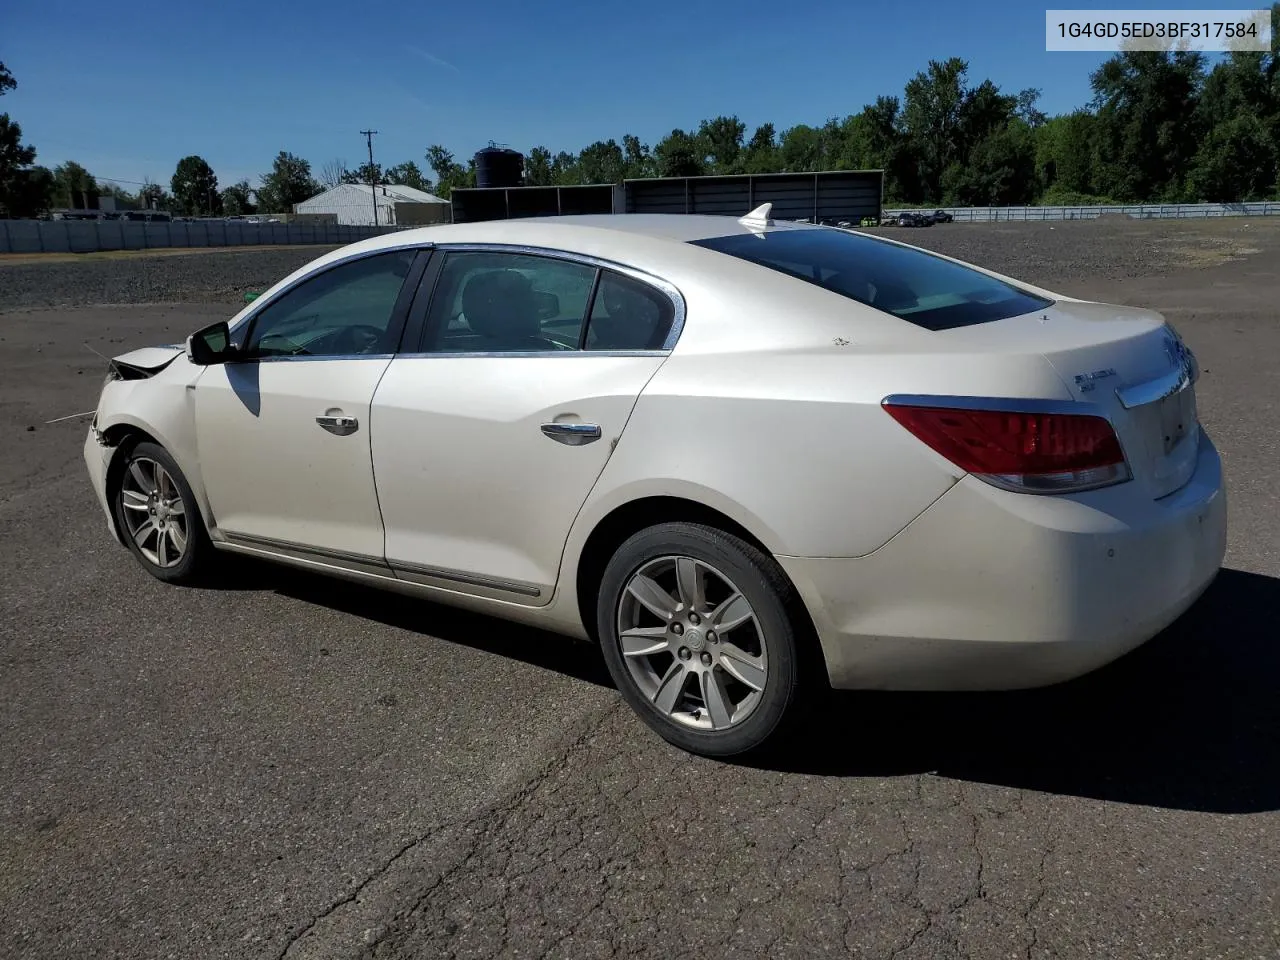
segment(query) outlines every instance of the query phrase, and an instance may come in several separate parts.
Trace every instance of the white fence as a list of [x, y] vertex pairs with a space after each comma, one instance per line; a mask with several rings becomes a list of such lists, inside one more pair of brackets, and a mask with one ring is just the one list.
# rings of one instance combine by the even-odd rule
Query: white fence
[[[1280, 215], [1280, 201], [1228, 204], [1153, 204], [1102, 206], [940, 207], [958, 222], [1031, 221], [1050, 221], [1088, 219], [1117, 214], [1137, 219], [1198, 218]], [[885, 209], [882, 216], [888, 217], [907, 210], [891, 210]]]
[[82, 253], [109, 250], [138, 250], [158, 248], [217, 247], [286, 244], [344, 244], [396, 230], [393, 226], [357, 226], [328, 223], [255, 224], [232, 221], [195, 221], [149, 222], [114, 220], [58, 221], [0, 220], [0, 253]]

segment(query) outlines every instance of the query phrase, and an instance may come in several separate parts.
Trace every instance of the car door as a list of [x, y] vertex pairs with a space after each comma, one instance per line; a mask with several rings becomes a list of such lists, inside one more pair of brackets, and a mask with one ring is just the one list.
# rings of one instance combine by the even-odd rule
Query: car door
[[663, 363], [683, 318], [680, 296], [660, 281], [581, 259], [489, 249], [455, 249], [438, 255], [424, 281], [433, 291], [423, 317], [419, 350], [393, 359], [374, 397], [372, 447], [389, 564], [402, 578], [441, 587], [535, 606], [550, 601], [570, 526], [605, 465], [642, 389]]
[[408, 304], [429, 254], [408, 248], [356, 258], [325, 268], [275, 296], [233, 336], [241, 355], [236, 361], [207, 368], [194, 387], [196, 437], [203, 481], [217, 529], [234, 543], [321, 556], [350, 565], [383, 565], [383, 534], [373, 477], [369, 440], [369, 407], [377, 384], [399, 344]]

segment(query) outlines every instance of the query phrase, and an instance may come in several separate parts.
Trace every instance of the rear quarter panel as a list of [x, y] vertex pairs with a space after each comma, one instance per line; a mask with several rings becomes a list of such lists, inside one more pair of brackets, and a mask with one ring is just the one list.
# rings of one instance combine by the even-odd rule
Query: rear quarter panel
[[675, 279], [688, 304], [687, 324], [673, 353], [644, 390], [616, 448], [575, 525], [579, 537], [615, 507], [644, 495], [684, 496], [721, 511], [751, 531], [775, 554], [811, 557], [858, 557], [876, 550], [950, 488], [962, 474], [889, 417], [879, 403], [893, 393], [947, 393], [1067, 398], [1065, 384], [1034, 351], [1014, 363], [961, 348], [953, 337], [920, 329], [820, 288], [715, 254], [720, 261]]

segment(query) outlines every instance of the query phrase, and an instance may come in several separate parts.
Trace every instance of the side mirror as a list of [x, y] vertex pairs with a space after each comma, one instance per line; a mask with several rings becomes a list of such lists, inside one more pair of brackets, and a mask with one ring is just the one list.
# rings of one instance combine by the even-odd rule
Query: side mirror
[[188, 336], [186, 347], [187, 356], [191, 363], [202, 366], [226, 363], [234, 358], [236, 351], [230, 340], [229, 329], [227, 321], [219, 321]]
[[560, 316], [560, 301], [556, 294], [540, 291], [534, 291], [533, 295], [537, 306], [539, 320], [549, 320]]

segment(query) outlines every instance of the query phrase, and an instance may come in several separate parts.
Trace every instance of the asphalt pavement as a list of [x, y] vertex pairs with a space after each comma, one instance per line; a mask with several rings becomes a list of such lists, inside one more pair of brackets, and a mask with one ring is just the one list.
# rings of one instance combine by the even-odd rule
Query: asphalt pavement
[[0, 881], [3, 958], [691, 957], [1274, 958], [1280, 954], [1280, 403], [1280, 228], [1236, 225], [1096, 225], [1115, 262], [1137, 264], [1110, 271], [1048, 258], [1045, 225], [942, 226], [893, 234], [974, 258], [1077, 295], [1165, 310], [1201, 359], [1200, 414], [1227, 463], [1231, 532], [1226, 568], [1198, 606], [1165, 634], [1106, 670], [1053, 689], [994, 695], [848, 694], [832, 697], [807, 732], [770, 761], [747, 765], [691, 758], [655, 738], [618, 698], [595, 651], [563, 638], [328, 579], [247, 562], [214, 589], [174, 589], [151, 578], [109, 537], [80, 460], [85, 420], [46, 421], [92, 409], [106, 366], [94, 355], [176, 340], [236, 308], [235, 302], [7, 310], [0, 314], [0, 611]]

